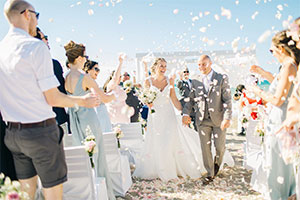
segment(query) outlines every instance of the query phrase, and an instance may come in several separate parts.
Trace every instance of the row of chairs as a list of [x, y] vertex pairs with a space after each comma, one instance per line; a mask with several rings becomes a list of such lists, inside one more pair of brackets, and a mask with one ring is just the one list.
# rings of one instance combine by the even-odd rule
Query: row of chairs
[[[136, 158], [141, 151], [144, 141], [141, 125], [140, 123], [131, 123], [129, 124], [119, 124], [124, 136], [120, 139], [121, 149], [118, 148], [116, 136], [114, 132], [107, 132], [103, 133], [104, 147], [110, 175], [111, 175], [114, 191], [117, 196], [124, 196], [132, 184], [129, 160], [133, 165], [136, 161]], [[70, 135], [64, 137], [65, 152], [68, 169], [68, 181], [64, 185], [64, 199], [69, 200], [97, 199], [106, 200], [107, 198], [105, 179], [104, 177], [95, 177], [95, 173], [90, 164], [89, 158], [83, 146], [72, 147], [72, 136]]]

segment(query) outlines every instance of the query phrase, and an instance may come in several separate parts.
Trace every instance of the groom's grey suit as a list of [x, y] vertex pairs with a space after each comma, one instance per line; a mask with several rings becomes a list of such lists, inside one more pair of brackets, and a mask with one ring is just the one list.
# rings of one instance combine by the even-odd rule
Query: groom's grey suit
[[[226, 134], [226, 130], [222, 131], [220, 127], [223, 120], [224, 119], [230, 120], [232, 111], [231, 95], [230, 88], [227, 75], [220, 74], [213, 71], [208, 91], [206, 91], [203, 83], [201, 78], [195, 79], [192, 80], [192, 89], [190, 93], [190, 101], [186, 103], [183, 109], [183, 115], [190, 115], [193, 107], [196, 113], [196, 122], [197, 128], [200, 138], [204, 165], [208, 173], [208, 176], [213, 177], [214, 175], [214, 166], [215, 162], [219, 167], [222, 162], [225, 150]], [[211, 150], [211, 139], [212, 135], [216, 151], [216, 156], [213, 161]]]

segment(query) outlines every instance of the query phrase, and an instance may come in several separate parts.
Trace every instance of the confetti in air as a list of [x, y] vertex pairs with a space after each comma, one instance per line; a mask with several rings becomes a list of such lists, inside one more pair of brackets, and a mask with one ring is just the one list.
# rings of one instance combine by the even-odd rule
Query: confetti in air
[[271, 31], [269, 30], [265, 31], [258, 39], [258, 42], [261, 43], [265, 41], [266, 41], [267, 38], [271, 35]]
[[179, 12], [179, 10], [178, 9], [174, 9], [173, 12], [173, 14], [178, 14]]

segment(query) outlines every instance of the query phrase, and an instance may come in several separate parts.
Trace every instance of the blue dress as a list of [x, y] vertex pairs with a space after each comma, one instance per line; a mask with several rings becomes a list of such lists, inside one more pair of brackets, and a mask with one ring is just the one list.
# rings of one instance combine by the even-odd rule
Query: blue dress
[[[287, 108], [288, 100], [286, 100], [282, 105], [278, 107], [268, 103], [268, 108], [267, 117], [265, 120], [265, 128], [264, 145], [263, 158], [260, 164], [252, 176], [251, 182], [254, 182], [253, 188], [258, 191], [262, 193], [265, 197], [267, 199], [277, 200], [282, 199], [286, 199], [293, 194], [295, 194], [295, 190], [296, 186], [293, 166], [292, 164], [286, 165], [284, 161], [281, 157], [281, 154], [278, 142], [278, 138], [276, 137], [275, 133], [279, 128], [286, 117]], [[278, 76], [276, 76], [269, 88], [269, 94], [275, 94], [278, 83]], [[290, 97], [293, 89], [292, 85], [286, 99]]]
[[112, 126], [108, 112], [105, 104], [103, 103], [102, 103], [97, 107], [95, 108], [96, 114], [97, 112], [98, 120], [99, 120], [102, 132], [111, 132], [112, 130]]
[[[106, 179], [107, 191], [109, 200], [114, 200], [115, 198], [113, 191], [112, 183], [111, 178], [109, 174], [105, 154], [103, 142], [103, 137], [99, 121], [96, 113], [94, 108], [79, 107], [78, 109], [74, 108], [69, 108], [69, 115], [72, 135], [73, 145], [77, 146], [82, 144], [86, 136], [86, 130], [88, 126], [94, 136], [95, 136], [98, 150], [94, 157], [95, 169], [97, 177], [105, 177]], [[72, 95], [77, 96], [83, 96], [89, 92], [82, 89], [82, 81], [85, 74], [81, 74], [76, 85], [74, 92]]]

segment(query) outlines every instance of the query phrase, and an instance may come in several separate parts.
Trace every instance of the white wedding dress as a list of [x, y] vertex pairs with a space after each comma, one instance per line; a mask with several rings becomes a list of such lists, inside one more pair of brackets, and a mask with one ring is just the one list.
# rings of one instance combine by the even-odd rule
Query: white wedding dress
[[[202, 173], [206, 172], [203, 162], [199, 136], [197, 132], [190, 128], [182, 126], [181, 116], [176, 116], [174, 108], [169, 95], [170, 88], [169, 84], [161, 91], [151, 84], [151, 79], [149, 79], [151, 87], [157, 91], [157, 96], [153, 104], [154, 113], [148, 115], [148, 120], [147, 131], [145, 139], [145, 145], [143, 149], [142, 154], [137, 158], [136, 169], [133, 176], [145, 179], [150, 179], [159, 178], [164, 181], [175, 179], [179, 176], [195, 178], [201, 177]], [[229, 161], [233, 164], [233, 159]]]

